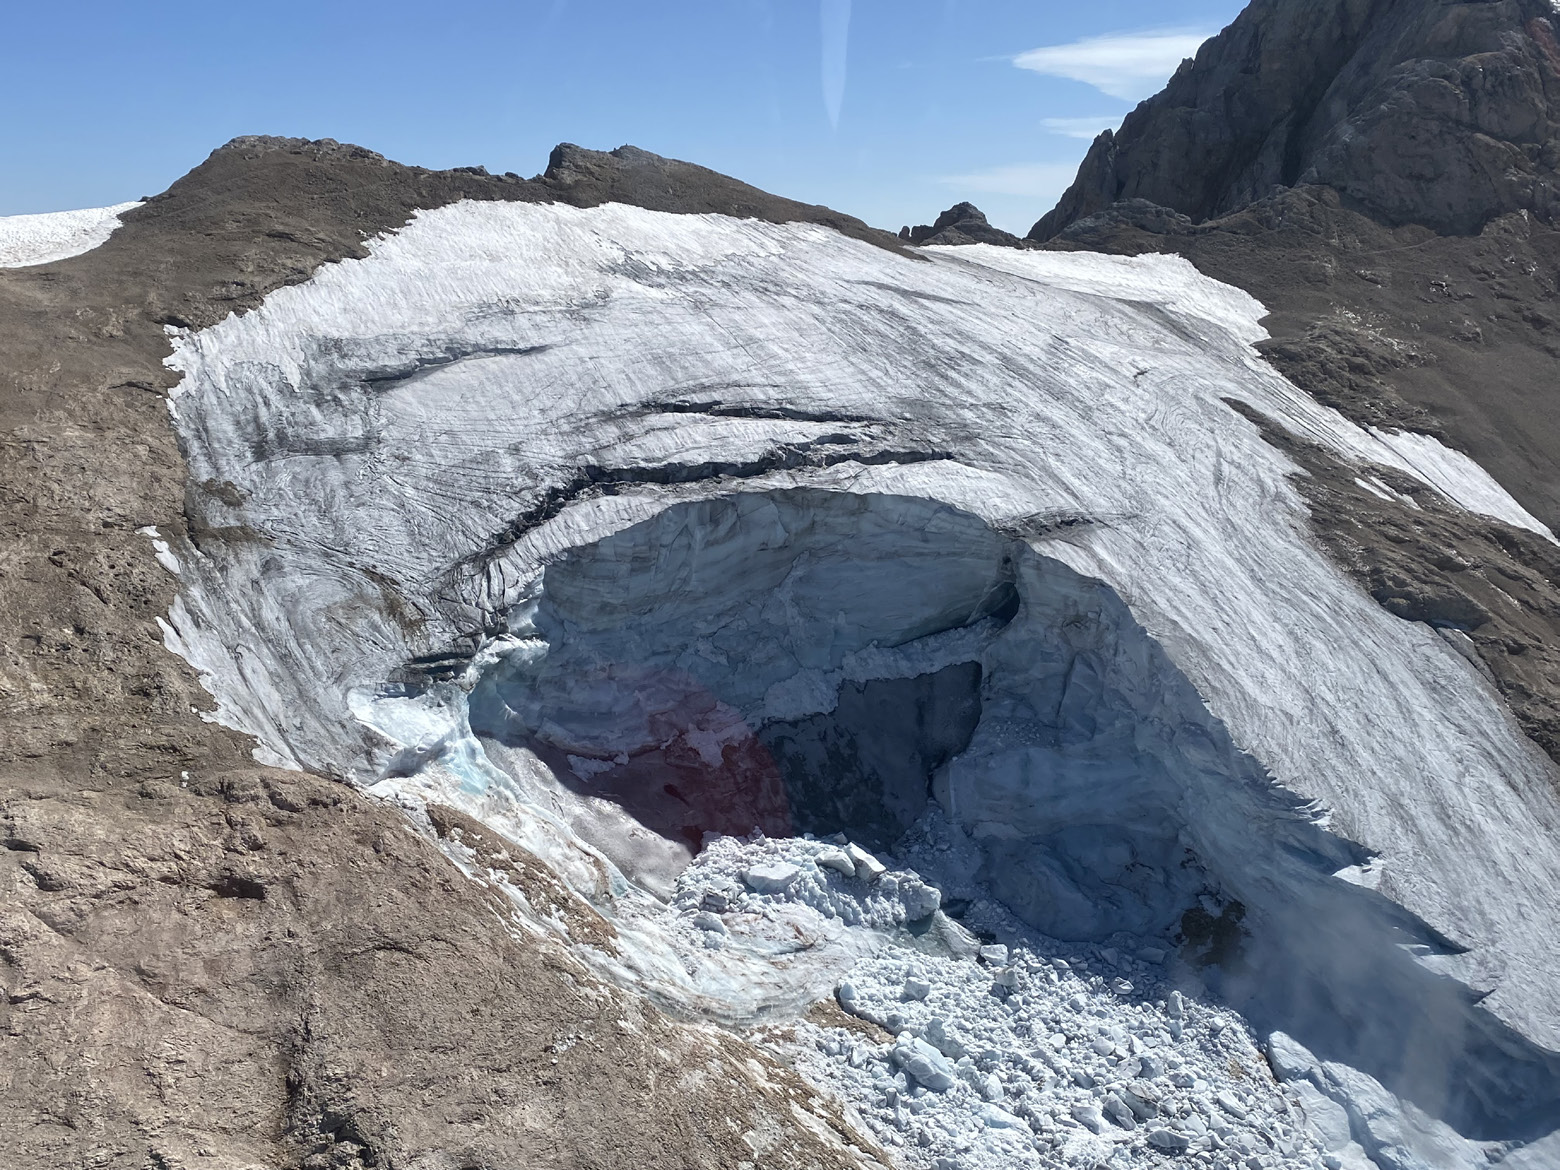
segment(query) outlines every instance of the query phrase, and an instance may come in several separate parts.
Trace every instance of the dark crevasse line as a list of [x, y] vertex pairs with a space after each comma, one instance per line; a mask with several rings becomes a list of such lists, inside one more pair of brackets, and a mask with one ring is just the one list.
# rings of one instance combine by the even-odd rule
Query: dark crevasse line
[[468, 347], [449, 345], [440, 353], [413, 358], [403, 363], [354, 375], [353, 379], [381, 394], [414, 382], [431, 371], [470, 360], [506, 356], [526, 356], [546, 352], [552, 346], [545, 344], [526, 346]]
[[[866, 415], [832, 410], [812, 410], [773, 404], [732, 403], [717, 399], [702, 401], [690, 398], [648, 400], [622, 412], [625, 417], [641, 417], [657, 414], [693, 414], [724, 418], [787, 421], [834, 424], [879, 424], [888, 420]], [[717, 389], [745, 389], [750, 388], [727, 385]]]
[[577, 501], [615, 493], [616, 488], [647, 485], [674, 486], [724, 479], [751, 479], [781, 471], [825, 469], [849, 462], [870, 466], [945, 461], [954, 458], [950, 451], [897, 449], [860, 450], [858, 436], [830, 435], [803, 442], [778, 444], [760, 456], [747, 460], [671, 463], [636, 467], [580, 466], [566, 482], [545, 489], [534, 504], [486, 540], [479, 551], [467, 555], [459, 567], [483, 569], [529, 533], [559, 515], [569, 505]]

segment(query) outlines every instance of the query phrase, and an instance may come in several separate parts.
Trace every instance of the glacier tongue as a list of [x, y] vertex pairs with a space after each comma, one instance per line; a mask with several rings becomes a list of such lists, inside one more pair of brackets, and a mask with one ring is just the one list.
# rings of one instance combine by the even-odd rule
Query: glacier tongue
[[[1553, 767], [1519, 733], [1483, 680], [1431, 630], [1386, 615], [1312, 546], [1288, 465], [1224, 399], [1240, 399], [1339, 453], [1402, 467], [1468, 507], [1539, 527], [1463, 456], [1371, 436], [1311, 401], [1254, 357], [1261, 306], [1174, 259], [1045, 254], [974, 247], [910, 258], [806, 226], [528, 204], [459, 204], [436, 211], [246, 315], [177, 339], [175, 416], [189, 456], [204, 538], [178, 551], [183, 587], [167, 636], [207, 677], [223, 719], [256, 735], [272, 758], [339, 773], [405, 798], [453, 800], [541, 857], [645, 938], [619, 975], [726, 1017], [798, 1005], [876, 943], [840, 933], [816, 970], [731, 959], [749, 988], [692, 975], [652, 891], [670, 899], [704, 832], [853, 828], [882, 838], [944, 814], [977, 846], [982, 881], [1034, 928], [1078, 938], [1195, 933], [1205, 954], [1231, 946], [1222, 992], [1259, 1020], [1363, 1066], [1475, 1137], [1524, 1137], [1556, 1097], [1558, 908], [1544, 895], [1560, 861]], [[915, 739], [928, 714], [965, 734]]]

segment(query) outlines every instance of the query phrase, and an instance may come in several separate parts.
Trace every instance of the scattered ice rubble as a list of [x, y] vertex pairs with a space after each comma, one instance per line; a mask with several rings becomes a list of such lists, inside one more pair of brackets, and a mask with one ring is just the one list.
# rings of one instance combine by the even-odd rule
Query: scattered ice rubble
[[[819, 1089], [838, 1097], [855, 1123], [912, 1170], [1005, 1170], [1031, 1167], [1130, 1170], [1166, 1166], [1224, 1170], [1437, 1170], [1499, 1162], [1508, 1145], [1467, 1141], [1353, 1068], [1321, 1061], [1283, 1032], [1271, 1035], [1264, 1050], [1239, 1014], [1203, 995], [1197, 973], [1160, 945], [1120, 933], [1102, 944], [1066, 944], [1027, 929], [968, 879], [969, 845], [934, 812], [900, 842], [903, 858], [880, 858], [846, 839], [713, 836], [678, 880], [662, 930], [694, 971], [701, 950], [740, 965], [806, 966], [820, 958], [815, 943], [843, 928], [859, 936], [852, 965], [834, 985], [833, 1001], [845, 1014], [815, 1011], [749, 1033]], [[944, 914], [942, 889], [921, 874], [939, 874], [971, 896], [950, 904], [960, 919]]]
[[[914, 870], [886, 864], [846, 839], [773, 839], [714, 837], [680, 879], [672, 906], [707, 950], [769, 946], [788, 934], [804, 936], [817, 918], [890, 934], [888, 943], [858, 961], [834, 991], [838, 1006], [861, 1022], [834, 1026], [821, 1014], [757, 1034], [815, 1086], [833, 1092], [855, 1109], [864, 1128], [909, 1166], [934, 1170], [994, 1170], [998, 1167], [1188, 1167], [1420, 1170], [1482, 1163], [1505, 1148], [1478, 1146], [1423, 1117], [1356, 1070], [1318, 1061], [1298, 1043], [1277, 1032], [1265, 1057], [1240, 1015], [1196, 995], [1196, 975], [1163, 949], [1119, 934], [1106, 945], [1066, 945], [1024, 929], [991, 900], [978, 900], [960, 912], [984, 936], [1008, 939], [988, 944], [940, 911], [941, 893]], [[950, 844], [934, 819], [907, 851], [928, 872], [949, 866]]]

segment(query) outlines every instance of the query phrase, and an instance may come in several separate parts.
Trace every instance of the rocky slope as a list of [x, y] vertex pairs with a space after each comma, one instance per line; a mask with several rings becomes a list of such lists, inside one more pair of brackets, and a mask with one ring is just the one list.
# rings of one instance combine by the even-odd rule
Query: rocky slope
[[194, 527], [186, 493], [224, 492], [222, 484], [191, 485], [167, 415], [169, 326], [202, 328], [363, 249], [365, 237], [399, 227], [415, 209], [468, 199], [589, 201], [639, 191], [665, 205], [681, 190], [700, 211], [731, 206], [770, 217], [825, 217], [848, 233], [867, 234], [856, 221], [774, 199], [700, 169], [627, 152], [605, 157], [560, 147], [550, 182], [403, 167], [359, 147], [249, 138], [229, 144], [164, 194], [129, 212], [107, 243], [76, 258], [0, 272], [0, 344], [3, 513], [0, 823], [7, 894], [0, 909], [0, 1142], [7, 1165], [22, 1167], [692, 1166], [864, 1164], [845, 1122], [819, 1101], [823, 1121], [804, 1126], [790, 1103], [817, 1099], [786, 1071], [725, 1035], [676, 1025], [594, 979], [555, 946], [517, 937], [505, 910], [390, 808], [341, 785], [255, 765], [249, 740], [199, 717], [211, 704], [190, 670], [163, 647], [158, 623], [172, 602], [174, 579], [148, 555], [148, 527], [177, 542], [243, 539]]

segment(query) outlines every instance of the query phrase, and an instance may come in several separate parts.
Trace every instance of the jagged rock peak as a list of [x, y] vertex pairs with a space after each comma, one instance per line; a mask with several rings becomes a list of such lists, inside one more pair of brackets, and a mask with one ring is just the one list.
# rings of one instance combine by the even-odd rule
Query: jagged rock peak
[[1554, 8], [1543, 0], [1255, 0], [1229, 26], [1182, 65], [1165, 89], [1129, 114], [1120, 130], [1099, 135], [1060, 204], [1036, 224], [1029, 237], [1040, 241], [1120, 200], [1144, 199], [1201, 221], [1235, 211], [1282, 187], [1315, 184], [1336, 188], [1346, 205], [1387, 225], [1420, 224], [1447, 235], [1473, 234], [1495, 216], [1524, 209], [1549, 219], [1560, 209], [1560, 53]]
[[953, 245], [977, 243], [989, 243], [1013, 246], [1020, 242], [1017, 236], [990, 225], [984, 214], [972, 203], [960, 202], [940, 214], [932, 225], [905, 226], [900, 230], [899, 239], [916, 244]]

